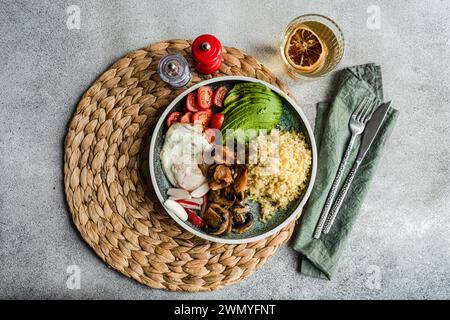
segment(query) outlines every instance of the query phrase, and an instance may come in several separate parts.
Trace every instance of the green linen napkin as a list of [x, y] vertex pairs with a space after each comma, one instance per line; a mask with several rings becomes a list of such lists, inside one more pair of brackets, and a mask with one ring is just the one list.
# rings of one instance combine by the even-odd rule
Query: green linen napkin
[[[338, 260], [366, 195], [384, 146], [389, 137], [398, 116], [398, 111], [391, 107], [378, 134], [355, 176], [351, 186], [329, 233], [323, 235], [318, 239], [313, 238], [314, 231], [335, 176], [351, 135], [348, 124], [351, 115], [358, 103], [364, 97], [383, 99], [382, 79], [380, 67], [374, 64], [367, 64], [344, 69], [341, 74], [336, 97], [332, 103], [319, 103], [317, 107], [317, 113], [315, 125], [315, 135], [318, 153], [318, 168], [314, 187], [302, 218], [294, 244], [294, 249], [300, 253], [300, 272], [306, 275], [330, 279], [337, 266]], [[341, 186], [350, 170], [360, 145], [360, 136], [355, 145], [342, 180]]]

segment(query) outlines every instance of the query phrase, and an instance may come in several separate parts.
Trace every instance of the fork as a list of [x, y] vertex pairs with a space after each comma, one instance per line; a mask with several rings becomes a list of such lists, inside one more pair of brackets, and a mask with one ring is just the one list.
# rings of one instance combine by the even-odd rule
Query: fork
[[344, 170], [349, 158], [357, 137], [364, 131], [366, 123], [370, 120], [376, 101], [364, 97], [352, 114], [349, 122], [349, 126], [351, 133], [351, 137], [344, 155], [339, 167], [326, 201], [314, 233], [314, 238], [319, 239], [330, 211], [331, 206], [336, 195], [337, 189], [343, 176]]

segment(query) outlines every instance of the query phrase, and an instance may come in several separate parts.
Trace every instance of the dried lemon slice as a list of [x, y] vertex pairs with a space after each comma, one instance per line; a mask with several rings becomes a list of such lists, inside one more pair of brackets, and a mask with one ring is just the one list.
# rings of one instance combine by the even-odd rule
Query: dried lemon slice
[[304, 73], [309, 73], [314, 71], [321, 67], [324, 64], [327, 53], [327, 49], [318, 36], [307, 26], [300, 23], [290, 35], [286, 43], [285, 50], [285, 55], [289, 63], [296, 69]]

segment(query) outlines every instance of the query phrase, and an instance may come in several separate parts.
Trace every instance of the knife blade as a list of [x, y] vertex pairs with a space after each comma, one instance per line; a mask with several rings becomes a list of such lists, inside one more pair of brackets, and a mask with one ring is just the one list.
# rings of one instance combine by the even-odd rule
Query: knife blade
[[376, 137], [379, 130], [383, 123], [390, 108], [391, 100], [379, 106], [373, 114], [371, 118], [366, 125], [361, 142], [358, 154], [356, 160], [358, 161], [362, 161], [367, 153]]

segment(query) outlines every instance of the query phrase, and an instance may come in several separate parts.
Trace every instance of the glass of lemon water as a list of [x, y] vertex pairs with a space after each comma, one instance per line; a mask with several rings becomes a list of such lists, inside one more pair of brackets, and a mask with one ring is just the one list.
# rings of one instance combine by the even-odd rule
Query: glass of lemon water
[[297, 78], [308, 79], [312, 79], [320, 77], [333, 70], [338, 65], [342, 58], [344, 53], [344, 37], [342, 32], [338, 25], [331, 19], [319, 14], [307, 14], [298, 17], [291, 21], [283, 33], [280, 48], [281, 57], [288, 70], [289, 74]]

